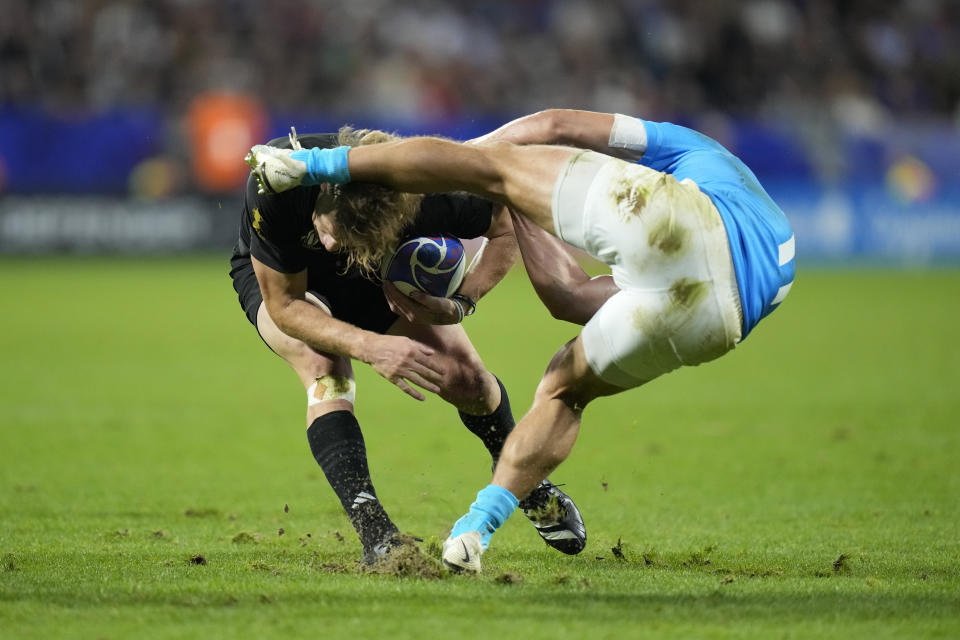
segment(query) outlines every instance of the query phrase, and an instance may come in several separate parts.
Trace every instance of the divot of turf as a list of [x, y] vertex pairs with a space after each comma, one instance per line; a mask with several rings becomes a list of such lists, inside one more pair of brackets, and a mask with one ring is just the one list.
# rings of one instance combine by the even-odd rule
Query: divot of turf
[[400, 543], [391, 549], [384, 557], [374, 564], [368, 567], [362, 567], [362, 572], [366, 573], [435, 580], [443, 579], [446, 575], [438, 561], [430, 557], [421, 550], [412, 536], [399, 534], [393, 538]]
[[13, 553], [8, 553], [3, 556], [2, 567], [3, 571], [13, 572], [19, 570], [18, 564], [19, 560]]
[[248, 532], [240, 532], [233, 536], [231, 541], [235, 544], [256, 544], [258, 540], [256, 535]]
[[207, 566], [207, 560], [203, 555], [199, 554], [195, 554], [189, 559], [189, 563], [195, 565]]
[[346, 564], [332, 563], [324, 563], [319, 565], [315, 565], [315, 568], [319, 571], [327, 573], [339, 574], [350, 573], [351, 571], [350, 567]]
[[434, 558], [439, 561], [442, 555], [442, 546], [440, 540], [436, 536], [432, 536], [427, 542], [424, 550], [429, 556]]
[[219, 510], [212, 508], [199, 508], [197, 509], [189, 508], [184, 511], [184, 515], [187, 517], [195, 517], [199, 518], [220, 516]]
[[515, 584], [519, 584], [523, 582], [523, 577], [521, 574], [513, 572], [506, 572], [494, 579], [494, 582], [498, 584], [510, 585]]
[[626, 561], [626, 558], [623, 552], [622, 543], [622, 539], [618, 537], [617, 544], [610, 549], [616, 559], [623, 561]]
[[714, 550], [713, 545], [709, 545], [700, 550], [697, 550], [691, 553], [686, 560], [681, 563], [683, 567], [690, 567], [707, 566], [711, 564], [711, 560], [709, 556]]
[[258, 571], [264, 571], [272, 573], [274, 575], [280, 575], [281, 573], [280, 569], [269, 564], [261, 561], [255, 561], [250, 564], [251, 570]]
[[833, 572], [838, 574], [843, 573], [849, 572], [851, 569], [849, 562], [848, 563], [849, 557], [845, 554], [841, 553], [838, 557], [832, 564], [832, 568]]

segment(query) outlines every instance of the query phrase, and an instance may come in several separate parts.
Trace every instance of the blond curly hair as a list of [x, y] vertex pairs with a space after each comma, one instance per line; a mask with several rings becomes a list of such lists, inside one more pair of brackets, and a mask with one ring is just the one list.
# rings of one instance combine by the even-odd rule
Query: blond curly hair
[[[412, 222], [419, 211], [422, 195], [402, 192], [377, 184], [357, 182], [333, 186], [334, 207], [337, 212], [333, 217], [334, 236], [347, 257], [347, 268], [357, 266], [368, 277], [376, 274], [382, 258], [394, 249], [404, 228]], [[359, 146], [383, 143], [401, 139], [396, 135], [377, 130], [355, 129], [350, 126], [343, 126], [338, 133], [339, 145]]]

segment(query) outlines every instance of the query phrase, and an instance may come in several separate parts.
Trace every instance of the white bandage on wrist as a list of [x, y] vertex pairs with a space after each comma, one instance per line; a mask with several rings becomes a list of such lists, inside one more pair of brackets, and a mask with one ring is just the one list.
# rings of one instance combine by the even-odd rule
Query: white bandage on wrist
[[644, 154], [647, 147], [647, 134], [644, 124], [640, 119], [616, 113], [608, 142], [609, 148], [622, 150], [621, 157], [626, 156], [638, 161]]
[[328, 375], [315, 379], [314, 383], [307, 389], [308, 401], [308, 407], [325, 401], [334, 400], [345, 400], [353, 404], [355, 400], [356, 390], [356, 382], [348, 377], [342, 376]]

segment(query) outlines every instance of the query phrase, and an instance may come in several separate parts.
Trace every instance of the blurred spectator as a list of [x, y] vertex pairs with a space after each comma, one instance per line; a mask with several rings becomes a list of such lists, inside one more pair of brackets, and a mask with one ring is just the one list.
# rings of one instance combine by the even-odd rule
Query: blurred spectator
[[[158, 105], [172, 113], [181, 112], [192, 97], [205, 90], [255, 91], [268, 109], [356, 113], [358, 106], [372, 114], [457, 117], [478, 113], [514, 114], [556, 105], [609, 110], [608, 99], [620, 107], [644, 107], [670, 117], [710, 109], [747, 113], [770, 101], [789, 83], [790, 91], [823, 99], [838, 98], [841, 121], [850, 110], [870, 110], [867, 120], [887, 111], [898, 117], [954, 114], [960, 98], [960, 4], [949, 0], [893, 0], [882, 4], [866, 0], [762, 0], [702, 2], [697, 0], [614, 0], [598, 3], [581, 0], [438, 0], [341, 2], [332, 0], [273, 0], [267, 5], [246, 0], [157, 0], [149, 3], [120, 0], [0, 0], [0, 104], [26, 104], [77, 112], [132, 105]], [[874, 96], [877, 105], [849, 104], [866, 95]], [[834, 70], [844, 75], [840, 97]]]
[[[835, 146], [842, 133], [877, 136], [892, 122], [960, 121], [960, 3], [953, 0], [742, 0], [611, 0], [599, 3], [582, 0], [366, 0], [355, 2], [329, 0], [155, 0], [151, 2], [123, 0], [0, 0], [0, 108], [40, 109], [53, 114], [83, 115], [130, 107], [158, 110], [174, 132], [197, 96], [209, 92], [252, 96], [271, 114], [321, 114], [335, 120], [360, 117], [389, 122], [433, 123], [487, 117], [503, 120], [551, 106], [625, 112], [655, 119], [712, 121], [723, 129], [717, 116], [766, 118], [794, 128], [807, 146], [817, 173], [828, 181], [844, 171]], [[170, 136], [164, 151], [174, 156], [189, 153], [186, 141]]]

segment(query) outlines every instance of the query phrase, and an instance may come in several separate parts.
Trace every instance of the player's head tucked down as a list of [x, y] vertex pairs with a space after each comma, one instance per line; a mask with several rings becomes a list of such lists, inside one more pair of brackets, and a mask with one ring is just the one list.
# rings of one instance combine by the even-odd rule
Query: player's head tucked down
[[[326, 216], [333, 229], [337, 244], [345, 253], [348, 267], [355, 265], [367, 273], [376, 273], [381, 257], [393, 250], [404, 228], [412, 222], [419, 208], [423, 195], [400, 192], [378, 184], [359, 182], [331, 186], [327, 197], [319, 196], [314, 212], [315, 226], [319, 216]], [[362, 146], [400, 140], [398, 136], [378, 130], [357, 129], [345, 125], [338, 133], [338, 144], [352, 146]]]

